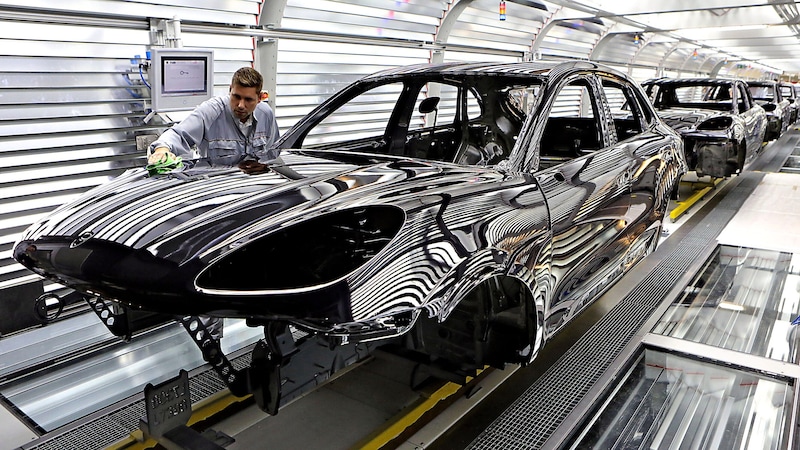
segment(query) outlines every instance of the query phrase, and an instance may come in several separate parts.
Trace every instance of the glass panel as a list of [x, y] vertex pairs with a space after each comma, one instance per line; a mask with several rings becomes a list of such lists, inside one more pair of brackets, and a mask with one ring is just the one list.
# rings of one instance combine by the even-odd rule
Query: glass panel
[[604, 79], [602, 87], [609, 105], [614, 123], [617, 135], [619, 141], [625, 140], [639, 134], [643, 131], [639, 118], [649, 110], [641, 105], [638, 99], [631, 90], [611, 80]]
[[654, 333], [788, 362], [797, 363], [796, 326], [792, 324], [800, 312], [800, 275], [797, 271], [797, 258], [790, 253], [725, 246], [719, 246], [706, 263], [705, 267], [679, 298], [673, 303], [653, 329]]
[[783, 432], [791, 414], [792, 387], [786, 382], [661, 352], [645, 350], [618, 391], [574, 448], [665, 449], [768, 449], [785, 448], [787, 439]]
[[536, 85], [532, 86], [524, 86], [514, 87], [506, 91], [506, 99], [505, 106], [513, 112], [515, 116], [522, 118], [527, 117], [532, 112], [536, 97], [538, 96], [541, 86]]
[[780, 172], [795, 173], [800, 173], [800, 149], [795, 148], [788, 158], [784, 162]]
[[656, 96], [654, 103], [655, 108], [666, 108], [679, 107], [713, 109], [725, 111], [731, 110], [732, 106], [731, 102], [733, 94], [731, 85], [717, 82], [713, 82], [706, 84], [700, 82], [688, 81], [681, 84], [672, 84], [661, 86]]
[[589, 87], [585, 80], [578, 80], [563, 87], [555, 96], [540, 142], [540, 159], [539, 170], [543, 170], [585, 155], [590, 151], [602, 148], [605, 142], [604, 138], [600, 133], [601, 127], [599, 121], [601, 116], [596, 113], [597, 107], [594, 97], [594, 93]]

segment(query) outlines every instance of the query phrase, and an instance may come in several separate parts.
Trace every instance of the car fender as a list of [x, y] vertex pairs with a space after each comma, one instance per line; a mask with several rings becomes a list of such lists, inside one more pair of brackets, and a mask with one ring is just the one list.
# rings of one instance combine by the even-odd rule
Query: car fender
[[[549, 292], [549, 263], [532, 265], [537, 269], [531, 270], [527, 265], [519, 264], [509, 253], [493, 248], [489, 248], [474, 254], [452, 269], [440, 282], [427, 298], [425, 309], [429, 317], [435, 317], [438, 322], [444, 322], [464, 298], [474, 289], [482, 283], [494, 277], [509, 277], [515, 279], [524, 287], [532, 300], [536, 318], [535, 328], [535, 336], [529, 361], [533, 360], [544, 341], [545, 299]], [[548, 245], [538, 245], [535, 261], [540, 262], [548, 261]], [[539, 244], [547, 240], [545, 235], [535, 243]]]

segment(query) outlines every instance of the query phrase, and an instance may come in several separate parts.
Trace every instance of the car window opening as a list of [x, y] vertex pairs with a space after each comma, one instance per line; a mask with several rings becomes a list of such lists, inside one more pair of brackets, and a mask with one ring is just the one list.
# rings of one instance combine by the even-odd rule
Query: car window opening
[[595, 103], [587, 85], [585, 81], [579, 81], [566, 86], [558, 93], [551, 107], [549, 116], [546, 123], [540, 143], [540, 170], [558, 165], [602, 148], [603, 144], [599, 131], [598, 118]]

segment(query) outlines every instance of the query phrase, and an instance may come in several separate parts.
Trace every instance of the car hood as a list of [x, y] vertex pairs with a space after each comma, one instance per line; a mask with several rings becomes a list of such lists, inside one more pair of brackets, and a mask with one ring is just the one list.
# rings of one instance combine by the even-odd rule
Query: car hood
[[450, 192], [456, 184], [496, 183], [504, 175], [492, 170], [404, 159], [385, 159], [360, 155], [330, 154], [333, 158], [322, 157], [323, 153], [285, 151], [266, 174], [248, 175], [237, 169], [197, 169], [152, 176], [144, 169], [133, 169], [69, 202], [35, 223], [20, 237], [20, 241], [34, 241], [43, 237], [73, 238], [73, 245], [92, 239], [108, 241], [138, 250], [143, 249], [156, 256], [180, 264], [196, 257], [206, 261], [272, 231], [328, 212], [365, 205], [394, 205], [404, 209], [418, 202], [419, 192], [432, 193], [446, 189]]
[[677, 131], [696, 128], [697, 125], [713, 117], [730, 115], [719, 111], [693, 108], [667, 108], [658, 110], [659, 117], [672, 128]]

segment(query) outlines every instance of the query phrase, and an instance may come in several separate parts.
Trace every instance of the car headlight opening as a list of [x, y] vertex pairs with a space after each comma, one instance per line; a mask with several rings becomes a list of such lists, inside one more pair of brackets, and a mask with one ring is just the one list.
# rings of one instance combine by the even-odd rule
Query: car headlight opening
[[317, 216], [296, 224], [292, 224], [241, 246], [213, 263], [198, 276], [197, 285], [200, 289], [234, 291], [271, 291], [294, 290], [330, 284], [345, 277], [366, 263], [386, 247], [399, 231], [405, 219], [405, 214], [401, 209], [391, 206], [369, 206], [343, 210]]

